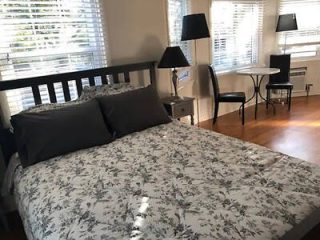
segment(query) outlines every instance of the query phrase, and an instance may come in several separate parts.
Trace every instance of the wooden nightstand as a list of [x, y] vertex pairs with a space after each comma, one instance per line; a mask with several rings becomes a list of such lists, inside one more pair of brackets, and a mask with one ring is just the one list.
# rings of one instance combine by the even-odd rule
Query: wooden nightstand
[[191, 120], [191, 124], [194, 125], [194, 108], [193, 101], [194, 103], [194, 98], [186, 97], [169, 97], [167, 98], [161, 99], [162, 102], [167, 111], [170, 116], [176, 119], [179, 119], [183, 117], [190, 116]]

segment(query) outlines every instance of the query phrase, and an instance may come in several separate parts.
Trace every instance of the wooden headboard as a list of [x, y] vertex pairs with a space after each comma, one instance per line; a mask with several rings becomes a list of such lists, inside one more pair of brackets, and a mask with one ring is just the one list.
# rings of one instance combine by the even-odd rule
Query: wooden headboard
[[112, 77], [112, 83], [118, 83], [120, 75], [123, 74], [125, 82], [130, 82], [130, 72], [138, 72], [140, 71], [149, 70], [150, 80], [151, 84], [154, 84], [156, 79], [155, 70], [155, 62], [145, 62], [108, 67], [74, 72], [43, 76], [21, 79], [5, 81], [0, 81], [0, 91], [3, 91], [30, 87], [32, 90], [34, 101], [36, 105], [42, 104], [39, 86], [46, 85], [48, 90], [50, 101], [52, 103], [57, 103], [56, 91], [55, 93], [54, 83], [61, 83], [63, 90], [64, 98], [66, 102], [71, 100], [69, 84], [67, 83], [70, 81], [75, 81], [77, 89], [78, 96], [80, 96], [83, 88], [83, 84], [82, 79], [89, 79], [90, 86], [95, 86], [95, 77], [101, 77], [102, 84], [109, 84], [108, 79], [111, 79], [110, 76]]
[[[78, 95], [79, 97], [81, 95], [83, 88], [83, 79], [88, 79], [90, 86], [96, 85], [95, 78], [100, 76], [102, 84], [110, 84], [119, 82], [120, 76], [126, 82], [130, 82], [130, 72], [140, 72], [147, 71], [149, 72], [150, 82], [155, 86], [156, 77], [155, 70], [155, 64], [154, 60], [149, 62], [145, 62], [122, 65], [82, 71], [73, 72], [51, 75], [29, 78], [5, 81], [0, 81], [0, 91], [12, 90], [22, 88], [31, 88], [33, 93], [34, 103], [37, 105], [42, 104], [42, 101], [39, 87], [46, 84], [49, 95], [49, 99], [51, 103], [57, 103], [57, 97], [54, 85], [56, 83], [61, 83], [65, 101], [71, 101], [71, 97], [69, 85], [69, 81], [75, 81]], [[3, 154], [8, 148], [3, 145], [9, 145], [9, 153], [10, 155], [10, 148], [12, 140], [8, 136], [8, 130], [4, 129], [0, 120], [1, 140], [5, 142], [0, 145], [0, 184], [2, 178], [4, 162], [8, 163], [8, 155], [6, 158]]]

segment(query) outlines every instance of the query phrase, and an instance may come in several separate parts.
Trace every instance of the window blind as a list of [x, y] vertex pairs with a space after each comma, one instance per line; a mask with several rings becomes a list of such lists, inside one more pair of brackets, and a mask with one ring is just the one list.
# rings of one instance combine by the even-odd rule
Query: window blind
[[[74, 71], [103, 67], [107, 64], [104, 32], [103, 34], [102, 9], [99, 0], [2, 0], [0, 3], [0, 71], [2, 80], [10, 80], [29, 77], [53, 74]], [[31, 89], [12, 90], [7, 93], [9, 107], [12, 114], [34, 105]], [[57, 99], [59, 103], [64, 101], [62, 86], [58, 84], [55, 87], [57, 92]], [[45, 86], [41, 86], [40, 89], [42, 99], [44, 103], [49, 102], [48, 92]], [[71, 97], [77, 98], [75, 83], [70, 82], [71, 90]]]
[[279, 33], [279, 44], [280, 48], [284, 48], [285, 39], [287, 36], [287, 46], [286, 53], [291, 53], [292, 57], [313, 57], [319, 55], [320, 39], [320, 0], [280, 0], [279, 14], [283, 14], [296, 13], [297, 20], [298, 26], [298, 30], [294, 31], [284, 32]]
[[217, 71], [226, 71], [255, 64], [259, 62], [259, 52], [260, 42], [262, 35], [263, 11], [264, 1], [260, 0], [238, 0], [234, 1], [218, 0], [213, 0], [211, 7], [211, 24], [213, 36], [212, 39], [212, 55], [213, 62]]
[[180, 46], [183, 52], [190, 64], [192, 63], [192, 48], [191, 41], [181, 41], [182, 27], [183, 16], [190, 14], [190, 1], [188, 0], [168, 0], [168, 18], [169, 32], [170, 46]]

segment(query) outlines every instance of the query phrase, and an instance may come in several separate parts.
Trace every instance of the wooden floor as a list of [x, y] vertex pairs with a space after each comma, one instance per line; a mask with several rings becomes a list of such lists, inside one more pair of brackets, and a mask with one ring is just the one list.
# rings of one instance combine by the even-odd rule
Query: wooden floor
[[320, 96], [312, 96], [308, 97], [303, 97], [293, 98], [292, 112], [288, 112], [287, 105], [276, 104], [276, 113], [274, 116], [272, 109], [266, 110], [264, 104], [259, 105], [258, 119], [254, 120], [254, 107], [247, 108], [245, 113], [246, 119], [245, 127], [241, 125], [241, 121], [238, 112], [231, 113], [218, 118], [218, 122], [213, 127], [211, 120], [200, 123], [200, 127], [208, 129], [247, 141], [258, 144], [283, 153], [311, 162], [315, 163], [320, 165]]
[[[294, 98], [291, 112], [286, 111], [288, 106], [276, 105], [276, 113], [274, 116], [272, 110], [266, 111], [265, 106], [261, 103], [257, 120], [254, 119], [254, 108], [250, 107], [246, 109], [246, 124], [242, 127], [240, 118], [237, 112], [220, 117], [216, 125], [212, 126], [212, 121], [206, 121], [201, 123], [200, 127], [212, 130], [264, 146], [280, 152], [312, 162], [320, 165], [320, 96], [313, 96], [308, 98], [304, 97]], [[0, 230], [0, 240], [26, 240], [21, 224], [14, 219], [11, 224], [12, 231], [6, 233]], [[320, 239], [315, 236], [320, 236], [320, 230], [318, 227], [317, 232], [312, 233], [312, 236], [303, 239]]]

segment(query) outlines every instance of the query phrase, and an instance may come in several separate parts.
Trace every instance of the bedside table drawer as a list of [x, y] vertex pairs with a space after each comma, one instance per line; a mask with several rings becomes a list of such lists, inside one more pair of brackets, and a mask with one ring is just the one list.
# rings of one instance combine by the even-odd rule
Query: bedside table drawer
[[187, 102], [189, 103], [183, 103], [174, 105], [172, 111], [172, 117], [174, 118], [178, 118], [183, 117], [189, 115], [193, 115], [194, 111], [192, 102]]

